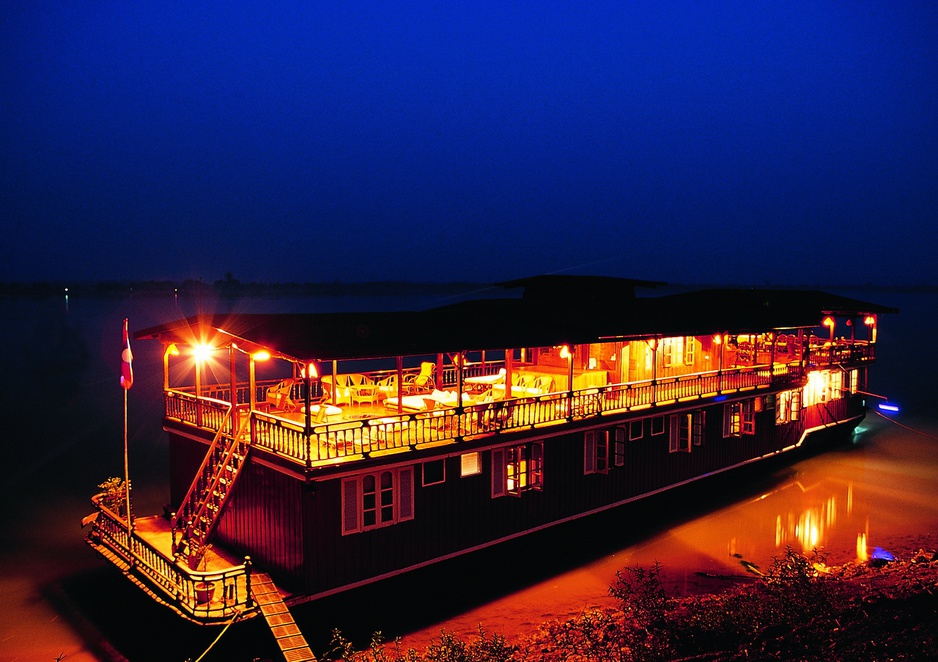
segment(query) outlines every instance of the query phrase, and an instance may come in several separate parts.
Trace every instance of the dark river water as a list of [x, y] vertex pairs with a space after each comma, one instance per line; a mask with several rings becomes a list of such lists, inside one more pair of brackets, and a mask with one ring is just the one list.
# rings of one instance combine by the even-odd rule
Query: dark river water
[[[650, 501], [295, 609], [295, 617], [317, 653], [325, 652], [334, 627], [364, 644], [374, 630], [420, 648], [443, 629], [465, 635], [484, 629], [509, 634], [544, 620], [569, 616], [588, 606], [610, 604], [607, 593], [617, 570], [660, 562], [669, 591], [675, 593], [722, 586], [745, 574], [740, 559], [765, 568], [789, 546], [804, 553], [819, 548], [831, 563], [850, 561], [879, 547], [912, 548], [938, 537], [938, 419], [932, 377], [938, 374], [938, 356], [929, 339], [938, 327], [938, 293], [837, 291], [842, 294], [900, 308], [900, 315], [881, 316], [878, 361], [872, 370], [871, 389], [903, 407], [888, 420], [871, 411], [851, 446], [791, 457], [716, 478]], [[122, 390], [118, 384], [121, 320], [128, 316], [133, 331], [196, 311], [196, 303], [145, 297], [102, 299], [0, 299], [4, 462], [0, 492], [0, 660], [196, 660], [221, 632], [188, 624], [145, 596], [84, 544], [80, 519], [91, 512], [89, 499], [100, 482], [123, 473]], [[128, 393], [129, 461], [137, 514], [159, 513], [168, 498], [168, 457], [161, 427], [161, 349], [156, 343], [134, 342], [135, 385]], [[283, 299], [199, 303], [206, 311], [306, 311], [419, 308], [449, 301], [416, 297], [408, 299]], [[233, 626], [205, 656], [205, 660], [278, 659], [271, 636], [259, 618]]]

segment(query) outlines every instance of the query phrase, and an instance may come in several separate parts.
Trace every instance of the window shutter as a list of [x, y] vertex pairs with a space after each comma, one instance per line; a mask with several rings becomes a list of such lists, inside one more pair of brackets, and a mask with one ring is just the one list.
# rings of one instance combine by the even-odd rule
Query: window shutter
[[585, 433], [584, 440], [584, 474], [591, 474], [596, 472], [596, 467], [595, 463], [596, 457], [596, 434], [593, 430]]
[[702, 444], [705, 433], [705, 418], [706, 412], [703, 410], [699, 410], [693, 413], [692, 422], [693, 423], [692, 438], [693, 445], [701, 446]]
[[626, 429], [620, 426], [615, 429], [615, 446], [614, 450], [615, 466], [624, 466], [625, 460], [625, 449]]
[[507, 483], [505, 453], [504, 449], [496, 449], [491, 452], [492, 461], [491, 476], [491, 486], [493, 498], [505, 496], [507, 493]]
[[536, 442], [531, 445], [531, 458], [535, 474], [531, 479], [532, 488], [539, 490], [543, 488], [543, 442]]
[[680, 443], [680, 419], [678, 415], [673, 414], [669, 416], [669, 452], [678, 452], [681, 450]]
[[359, 512], [360, 512], [359, 499], [358, 478], [345, 478], [342, 484], [342, 509], [343, 513], [342, 524], [342, 535], [354, 533], [361, 531]]
[[399, 493], [398, 497], [399, 511], [398, 521], [410, 520], [414, 518], [414, 506], [413, 502], [414, 496], [414, 471], [413, 467], [408, 467], [400, 470], [398, 486]]
[[684, 350], [683, 363], [689, 366], [694, 365], [696, 356], [696, 345], [695, 338], [691, 336], [684, 338]]

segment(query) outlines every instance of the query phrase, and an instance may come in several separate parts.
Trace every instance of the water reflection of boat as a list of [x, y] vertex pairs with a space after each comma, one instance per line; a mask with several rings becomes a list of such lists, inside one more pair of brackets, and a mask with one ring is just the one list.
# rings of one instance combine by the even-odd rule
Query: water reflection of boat
[[589, 277], [538, 277], [504, 284], [523, 289], [523, 297], [473, 301], [417, 313], [198, 316], [163, 324], [135, 335], [163, 343], [165, 418], [171, 453], [171, 503], [165, 516], [137, 517], [131, 522], [100, 499], [88, 542], [148, 592], [194, 621], [218, 623], [239, 615], [272, 614], [270, 606], [314, 599], [631, 502], [659, 492], [788, 451], [818, 437], [843, 438], [864, 416], [869, 367], [875, 359], [877, 315], [892, 309], [819, 292], [712, 290], [658, 297], [635, 297], [634, 288], [654, 283]]

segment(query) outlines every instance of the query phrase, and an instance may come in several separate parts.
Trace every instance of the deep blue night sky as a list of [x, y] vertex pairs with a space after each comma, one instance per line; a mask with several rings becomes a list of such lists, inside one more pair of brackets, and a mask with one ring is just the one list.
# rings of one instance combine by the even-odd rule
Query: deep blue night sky
[[595, 273], [687, 283], [936, 283], [934, 254], [938, 238], [938, 3], [925, 1], [771, 2], [335, 2], [198, 3], [5, 1], [0, 12], [0, 201], [4, 232], [0, 247], [0, 281], [221, 278], [228, 271], [241, 281], [498, 280], [542, 273]]

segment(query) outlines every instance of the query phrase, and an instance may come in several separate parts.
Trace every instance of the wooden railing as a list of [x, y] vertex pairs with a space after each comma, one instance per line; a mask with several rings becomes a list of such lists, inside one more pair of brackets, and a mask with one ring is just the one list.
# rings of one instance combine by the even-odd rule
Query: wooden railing
[[801, 377], [801, 366], [794, 364], [753, 367], [585, 389], [568, 393], [554, 393], [510, 399], [425, 412], [399, 414], [391, 412], [376, 418], [343, 421], [315, 426], [307, 438], [303, 428], [294, 421], [261, 412], [253, 412], [253, 445], [292, 458], [309, 466], [342, 458], [370, 456], [377, 452], [418, 447], [424, 444], [456, 440], [471, 436], [497, 434], [513, 430], [541, 427], [613, 413], [650, 408], [656, 406], [795, 381]]
[[[293, 420], [258, 411], [252, 412], [251, 444], [257, 447], [292, 459], [308, 467], [339, 459], [368, 457], [380, 452], [415, 448], [427, 444], [456, 441], [467, 437], [501, 434], [509, 431], [541, 427], [616, 413], [645, 409], [724, 394], [796, 382], [803, 377], [802, 364], [795, 362], [746, 367], [591, 388], [523, 397], [424, 412], [398, 414], [390, 410], [375, 417], [315, 425], [307, 437], [302, 425]], [[167, 395], [167, 416], [193, 423], [192, 417], [200, 410], [194, 395], [171, 390]], [[201, 397], [202, 428], [213, 429], [210, 422], [224, 423], [223, 402]]]
[[255, 607], [251, 595], [251, 563], [248, 557], [243, 564], [216, 571], [192, 571], [162, 552], [138, 535], [129, 533], [127, 520], [104, 505], [101, 494], [92, 498], [98, 514], [88, 538], [89, 544], [106, 549], [126, 568], [147, 581], [148, 585], [162, 593], [164, 598], [182, 613], [200, 622], [228, 620], [237, 614], [247, 612]]

